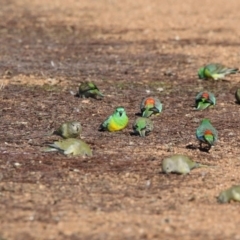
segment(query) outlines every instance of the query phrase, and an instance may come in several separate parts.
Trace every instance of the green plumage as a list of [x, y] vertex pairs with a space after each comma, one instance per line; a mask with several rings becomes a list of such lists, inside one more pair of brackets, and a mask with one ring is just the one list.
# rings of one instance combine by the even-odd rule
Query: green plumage
[[158, 98], [156, 97], [146, 97], [142, 99], [140, 106], [141, 113], [142, 117], [149, 117], [155, 114], [160, 114], [158, 113], [162, 112], [162, 104]]
[[195, 102], [196, 110], [203, 110], [209, 107], [210, 106], [212, 106], [216, 104], [216, 99], [213, 93], [207, 91], [203, 91], [203, 92], [198, 93], [195, 99]]
[[191, 160], [188, 156], [177, 154], [175, 155], [173, 155], [166, 158], [162, 161], [162, 171], [165, 173], [173, 173], [184, 174], [188, 174], [192, 169], [202, 167], [208, 167], [207, 165], [203, 165], [195, 162]]
[[133, 124], [133, 130], [135, 134], [139, 134], [142, 137], [144, 137], [150, 133], [153, 129], [153, 125], [152, 121], [148, 118], [142, 117], [138, 117]]
[[82, 131], [82, 127], [80, 122], [74, 121], [70, 121], [72, 122], [68, 122], [64, 123], [55, 131], [52, 133], [58, 135], [66, 139], [69, 138], [78, 138]]
[[92, 151], [87, 143], [79, 139], [73, 138], [67, 138], [69, 139], [65, 139], [57, 141], [56, 141], [52, 144], [47, 145], [50, 146], [43, 151], [48, 152], [57, 151], [62, 153], [65, 155], [69, 155], [71, 154], [75, 156], [75, 155], [88, 156], [92, 156]]
[[224, 79], [226, 75], [233, 74], [234, 74], [238, 72], [238, 68], [229, 68], [221, 64], [217, 63], [211, 63], [201, 67], [198, 71], [198, 75], [200, 79], [212, 79], [216, 80], [220, 79]]
[[197, 128], [196, 132], [196, 136], [197, 138], [200, 142], [200, 144], [205, 143], [210, 147], [215, 144], [218, 138], [218, 134], [216, 129], [211, 124], [209, 119], [203, 119], [201, 122], [200, 126]]
[[79, 97], [85, 98], [89, 98], [89, 97], [97, 99], [100, 98], [100, 99], [105, 96], [99, 91], [99, 90], [97, 86], [92, 82], [84, 82], [80, 84], [78, 93]]
[[111, 115], [100, 125], [99, 130], [100, 131], [106, 131], [106, 130], [111, 132], [118, 131], [123, 129], [127, 126], [128, 122], [128, 117], [124, 108], [125, 107], [119, 107], [115, 108], [115, 110], [113, 114]]
[[233, 186], [230, 188], [221, 192], [218, 197], [218, 202], [221, 203], [227, 203], [231, 201], [232, 200], [236, 201], [240, 201], [240, 186], [238, 185], [234, 186]]

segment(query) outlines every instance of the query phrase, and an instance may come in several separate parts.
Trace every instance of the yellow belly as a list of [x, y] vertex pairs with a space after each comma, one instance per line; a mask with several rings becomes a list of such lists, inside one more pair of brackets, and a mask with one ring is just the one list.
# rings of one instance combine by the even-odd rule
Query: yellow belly
[[127, 123], [123, 125], [118, 124], [113, 121], [110, 121], [108, 125], [108, 131], [112, 132], [121, 130], [126, 127]]

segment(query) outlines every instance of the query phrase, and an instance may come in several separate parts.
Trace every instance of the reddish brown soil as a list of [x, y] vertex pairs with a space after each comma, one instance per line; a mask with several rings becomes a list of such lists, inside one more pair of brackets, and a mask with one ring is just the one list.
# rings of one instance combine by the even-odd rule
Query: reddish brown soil
[[[197, 78], [197, 68], [208, 62], [220, 62], [230, 66], [239, 67], [240, 54], [239, 49], [239, 16], [240, 1], [208, 0], [197, 1], [185, 0], [152, 1], [107, 0], [57, 1], [35, 0], [2, 0], [0, 11], [0, 162], [0, 239], [73, 239], [240, 239], [239, 227], [240, 221], [240, 204], [236, 202], [221, 205], [215, 200], [220, 191], [240, 182], [239, 119], [240, 110], [234, 99], [234, 92], [239, 85], [239, 74], [228, 77], [226, 81], [202, 81]], [[46, 134], [67, 120], [80, 120], [83, 126], [83, 139], [92, 147], [94, 156], [90, 158], [67, 157], [57, 153], [42, 153], [44, 146], [57, 138]], [[144, 138], [131, 135], [131, 126], [138, 112], [141, 99], [147, 95], [158, 96], [164, 105], [162, 114], [153, 118], [155, 128], [152, 134]], [[187, 154], [196, 161], [215, 167], [195, 169], [188, 176], [161, 174], [161, 162], [164, 157], [175, 153]], [[199, 151], [194, 132], [203, 117], [208, 117], [219, 132], [219, 140], [210, 153]], [[130, 119], [129, 126], [120, 133], [97, 132], [99, 124], [119, 105], [124, 106]], [[76, 92], [79, 83], [86, 80], [94, 81], [106, 96], [102, 101], [75, 98], [70, 92]], [[217, 96], [217, 107], [200, 112], [193, 111], [194, 97], [202, 88], [211, 91]]]

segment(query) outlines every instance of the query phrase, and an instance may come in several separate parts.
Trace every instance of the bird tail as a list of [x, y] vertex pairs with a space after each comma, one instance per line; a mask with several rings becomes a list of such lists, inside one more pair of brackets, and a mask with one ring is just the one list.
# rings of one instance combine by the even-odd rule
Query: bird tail
[[100, 91], [97, 91], [97, 94], [102, 97], [104, 97], [104, 93], [103, 95]]
[[231, 74], [235, 74], [240, 70], [238, 68], [234, 68], [232, 69], [228, 69], [227, 73]]
[[44, 134], [44, 136], [50, 136], [56, 134], [56, 132], [53, 128], [52, 130]]
[[207, 167], [207, 168], [212, 166], [202, 164], [200, 163], [196, 163], [195, 168], [202, 168]]
[[147, 108], [143, 111], [142, 116], [142, 117], [146, 117], [146, 118], [150, 117], [153, 113], [153, 111], [152, 111], [148, 108]]
[[140, 132], [139, 130], [139, 134], [141, 137], [145, 137], [146, 135], [145, 130], [146, 128], [143, 129], [142, 128]]
[[154, 112], [156, 115], [156, 113], [160, 113], [159, 109], [157, 107], [153, 107], [149, 109]]
[[214, 143], [214, 139], [213, 135], [209, 134], [205, 134], [204, 137], [207, 142], [211, 145], [215, 144]]
[[206, 103], [200, 102], [198, 102], [197, 107], [196, 109], [199, 110], [203, 110], [207, 108], [207, 107], [211, 105], [210, 103], [204, 102]]
[[146, 117], [147, 118], [151, 116], [152, 114], [156, 114], [160, 113], [159, 109], [155, 107], [150, 107], [152, 108], [145, 108], [142, 114], [142, 117]]
[[196, 163], [195, 168], [207, 168], [216, 167], [218, 166], [211, 165], [207, 165], [199, 163]]
[[98, 131], [105, 131], [106, 128], [102, 125], [104, 124], [101, 124], [98, 129]]
[[58, 149], [51, 147], [46, 147], [41, 151], [46, 152], [54, 152], [58, 151]]

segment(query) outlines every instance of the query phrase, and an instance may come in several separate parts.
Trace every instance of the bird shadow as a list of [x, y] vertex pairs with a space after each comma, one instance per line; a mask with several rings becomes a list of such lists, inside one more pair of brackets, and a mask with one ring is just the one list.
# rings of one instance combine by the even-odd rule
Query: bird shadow
[[212, 148], [206, 147], [199, 146], [199, 147], [193, 144], [189, 144], [185, 147], [188, 149], [194, 150], [198, 149], [202, 152], [210, 153], [209, 152], [209, 150]]
[[132, 131], [128, 133], [131, 135], [129, 136], [138, 136], [139, 134]]
[[211, 152], [209, 152], [211, 148], [207, 147], [199, 147], [199, 150], [203, 152], [209, 153]]
[[142, 113], [140, 112], [136, 113], [135, 112], [135, 116], [137, 116], [141, 117], [142, 115]]
[[223, 79], [220, 81], [225, 82], [231, 82], [231, 81], [227, 79]]
[[74, 97], [82, 99], [94, 99], [98, 101], [102, 100], [104, 98], [97, 96], [84, 96], [84, 97], [80, 95], [77, 93], [74, 95], [73, 94]]

